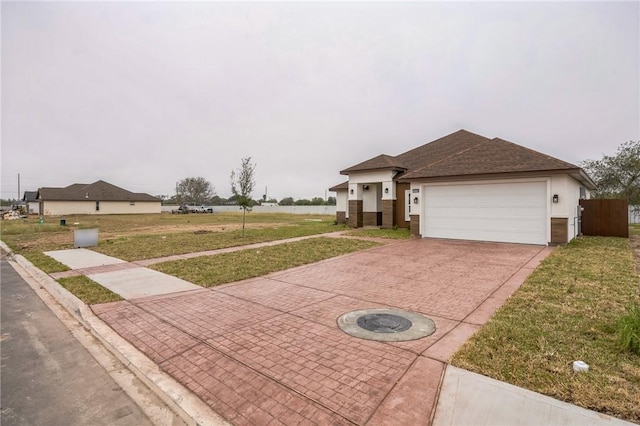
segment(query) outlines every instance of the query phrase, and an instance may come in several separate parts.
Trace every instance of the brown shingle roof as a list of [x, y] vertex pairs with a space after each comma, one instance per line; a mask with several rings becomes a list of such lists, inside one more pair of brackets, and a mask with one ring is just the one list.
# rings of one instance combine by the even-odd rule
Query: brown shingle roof
[[586, 185], [592, 187], [594, 182], [577, 166], [499, 138], [490, 139], [464, 130], [460, 130], [394, 157], [384, 155], [376, 157], [340, 172], [341, 174], [387, 168], [391, 165], [403, 165], [405, 172], [396, 177], [402, 181], [416, 179], [461, 176], [549, 171], [565, 171], [585, 181]]
[[101, 180], [89, 184], [73, 184], [63, 188], [43, 187], [38, 190], [38, 198], [45, 201], [141, 201], [159, 201], [161, 200], [146, 193], [134, 193]]
[[391, 156], [383, 154], [348, 168], [341, 171], [340, 174], [347, 174], [358, 171], [385, 170], [391, 170], [404, 171], [408, 168], [396, 157], [391, 157]]
[[405, 174], [401, 179], [414, 179], [436, 177], [488, 174], [543, 171], [557, 171], [561, 170], [574, 171], [580, 169], [577, 166], [538, 152], [495, 137], [471, 146], [467, 149], [449, 155], [418, 169]]
[[339, 190], [348, 190], [348, 181], [344, 181], [346, 182], [341, 183], [330, 188], [329, 187], [329, 191], [337, 192]]
[[423, 167], [433, 164], [455, 155], [459, 154], [488, 141], [488, 138], [461, 129], [453, 133], [401, 154], [397, 157], [408, 166], [408, 173]]

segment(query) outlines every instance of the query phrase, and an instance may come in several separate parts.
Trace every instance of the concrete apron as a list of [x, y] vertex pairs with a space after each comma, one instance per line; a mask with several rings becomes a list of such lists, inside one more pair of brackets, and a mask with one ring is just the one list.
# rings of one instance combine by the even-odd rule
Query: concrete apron
[[[475, 306], [464, 314], [436, 317], [430, 314], [438, 328], [434, 336], [421, 341], [398, 343], [396, 348], [384, 348], [396, 361], [399, 354], [410, 363], [400, 368], [391, 385], [381, 385], [387, 392], [361, 404], [369, 407], [368, 412], [359, 414], [355, 404], [346, 407], [339, 403], [354, 395], [347, 384], [337, 381], [340, 385], [332, 390], [333, 394], [344, 397], [323, 399], [321, 394], [315, 399], [309, 386], [313, 387], [314, 380], [330, 385], [332, 380], [311, 374], [322, 372], [323, 363], [309, 364], [308, 371], [298, 374], [285, 369], [280, 379], [267, 362], [251, 359], [227, 358], [240, 351], [225, 352], [223, 341], [233, 338], [233, 333], [226, 336], [206, 331], [207, 339], [196, 339], [190, 351], [172, 355], [173, 361], [156, 359], [162, 369], [171, 373], [173, 377], [169, 377], [150, 360], [159, 355], [120, 329], [121, 334], [146, 349], [144, 355], [108, 328], [83, 305], [74, 310], [81, 320], [100, 336], [102, 341], [124, 358], [133, 370], [141, 372], [148, 382], [172, 401], [179, 411], [205, 425], [223, 421], [211, 411], [211, 407], [236, 423], [256, 424], [277, 419], [282, 422], [304, 419], [327, 420], [333, 423], [386, 424], [426, 424], [433, 418], [435, 404], [446, 361], [468, 337], [477, 330], [551, 250], [541, 248], [527, 263], [494, 289]], [[265, 318], [279, 318], [278, 323], [290, 312], [298, 316], [309, 318], [325, 326], [318, 329], [318, 334], [327, 333], [326, 327], [335, 328], [335, 314], [359, 307], [371, 307], [377, 303], [355, 300], [347, 295], [331, 294], [335, 289], [319, 288], [313, 289], [307, 288], [307, 293], [297, 300], [293, 293], [296, 279], [308, 280], [310, 265], [273, 275], [273, 279], [261, 279], [227, 285], [213, 290], [202, 290], [175, 296], [169, 295], [93, 307], [109, 323], [109, 313], [117, 313], [158, 304], [162, 310], [175, 302], [191, 301], [190, 306], [209, 295], [223, 303], [239, 302], [235, 297], [240, 297], [253, 314], [259, 314], [260, 309], [271, 308], [277, 311], [267, 313]], [[214, 360], [221, 363], [208, 367], [231, 374], [245, 374], [244, 379], [255, 383], [260, 382], [270, 395], [288, 402], [281, 407], [272, 403], [273, 398], [261, 399], [265, 405], [250, 404], [251, 400], [261, 402], [255, 387], [228, 389], [238, 396], [236, 408], [225, 411], [219, 396], [193, 383], [213, 384], [212, 379], [193, 369], [193, 374], [187, 374], [189, 362], [199, 356], [204, 363]], [[448, 407], [463, 407], [468, 401], [459, 398], [452, 404], [439, 406], [435, 420], [441, 424], [450, 424], [447, 419], [459, 420], [459, 411], [447, 416]], [[309, 383], [299, 384], [284, 377], [289, 373], [289, 377], [299, 377], [305, 374], [310, 375]], [[172, 333], [179, 339], [186, 325], [173, 322]], [[188, 388], [201, 399], [209, 403], [201, 406], [185, 396], [190, 394]], [[291, 335], [298, 340], [300, 335], [314, 333], [314, 324]], [[54, 293], [67, 292], [49, 277], [41, 273], [49, 280]], [[448, 367], [442, 392], [444, 398], [450, 388], [448, 377], [452, 367]], [[379, 349], [366, 345], [355, 350], [377, 353]], [[285, 355], [288, 351], [272, 351], [271, 356]], [[198, 336], [197, 328], [191, 328], [189, 336]], [[369, 260], [359, 257], [353, 261], [366, 264]], [[228, 375], [224, 378], [231, 384], [237, 379]], [[366, 377], [354, 385], [366, 386]], [[284, 411], [278, 419], [272, 415], [279, 410]], [[173, 320], [165, 316], [162, 320], [165, 325]], [[330, 331], [323, 339], [337, 336]], [[343, 346], [352, 346], [353, 342], [345, 340]], [[385, 249], [377, 249], [378, 254], [385, 254]], [[252, 304], [258, 300], [263, 302], [262, 306]], [[139, 313], [131, 319], [141, 320]], [[157, 315], [151, 321], [157, 321], [162, 315]], [[379, 361], [384, 365], [384, 353]], [[326, 265], [322, 265], [326, 278]], [[454, 395], [463, 394], [457, 389]], [[237, 341], [245, 337], [239, 334]], [[286, 307], [287, 299], [292, 304]], [[386, 377], [384, 373], [375, 377]], [[370, 362], [365, 368], [373, 367]], [[157, 349], [166, 349], [160, 345]], [[118, 328], [121, 324], [113, 323]]]
[[[286, 424], [306, 419], [333, 423], [412, 424], [428, 422], [432, 415], [446, 359], [470, 336], [517, 287], [550, 250], [539, 247], [442, 241], [418, 241], [379, 248], [294, 269], [258, 279], [177, 295], [168, 295], [95, 306], [94, 311], [121, 335], [144, 351], [147, 356], [226, 418], [236, 423], [258, 424], [276, 420]], [[350, 310], [383, 306], [407, 308], [430, 315], [438, 330], [426, 339], [390, 344], [368, 342], [345, 335], [336, 326], [336, 317]], [[425, 259], [424, 263], [406, 266], [416, 259]], [[465, 303], [460, 303], [461, 291], [465, 294]], [[476, 270], [476, 275], [470, 277], [469, 270]], [[443, 287], [444, 282], [458, 285]]]

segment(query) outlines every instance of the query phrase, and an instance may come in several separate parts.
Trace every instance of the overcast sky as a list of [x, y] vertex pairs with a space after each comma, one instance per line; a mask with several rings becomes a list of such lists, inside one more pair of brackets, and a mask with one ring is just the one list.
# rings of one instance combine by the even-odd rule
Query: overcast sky
[[2, 199], [18, 195], [18, 172], [21, 177], [21, 191], [103, 180], [135, 192], [172, 196], [177, 180], [200, 175], [213, 184], [219, 196], [230, 196], [229, 174], [248, 155], [257, 163], [255, 198], [261, 197], [267, 186], [270, 199], [324, 197], [328, 187], [346, 180], [338, 171], [380, 154], [396, 155], [462, 128], [489, 137], [499, 137], [575, 164], [614, 153], [622, 142], [640, 139], [640, 2], [473, 2], [351, 3], [89, 2], [1, 2], [2, 67]]

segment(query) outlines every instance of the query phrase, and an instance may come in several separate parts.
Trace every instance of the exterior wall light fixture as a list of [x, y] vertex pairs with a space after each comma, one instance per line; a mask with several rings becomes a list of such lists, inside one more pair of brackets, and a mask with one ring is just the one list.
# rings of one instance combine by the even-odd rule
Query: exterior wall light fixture
[[385, 188], [385, 192], [384, 190], [385, 194], [387, 194], [389, 193], [389, 188]]
[[418, 204], [419, 200], [418, 197], [414, 197], [413, 202], [414, 204]]
[[559, 198], [558, 194], [554, 194], [552, 199], [553, 201], [553, 203], [557, 203], [559, 202]]
[[354, 191], [352, 188], [350, 191], [350, 194], [353, 194], [354, 192]]

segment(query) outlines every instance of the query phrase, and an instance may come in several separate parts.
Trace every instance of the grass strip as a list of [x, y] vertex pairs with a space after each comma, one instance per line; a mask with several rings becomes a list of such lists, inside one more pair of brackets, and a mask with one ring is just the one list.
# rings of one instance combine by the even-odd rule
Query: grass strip
[[96, 251], [111, 256], [128, 261], [156, 258], [166, 256], [226, 248], [319, 234], [343, 230], [343, 227], [324, 222], [309, 222], [296, 225], [269, 228], [247, 229], [243, 237], [241, 230], [196, 233], [192, 232], [170, 233], [163, 235], [145, 235], [124, 237], [102, 241], [98, 247], [92, 249]]
[[67, 277], [59, 280], [60, 285], [80, 299], [87, 305], [111, 302], [123, 300], [119, 295], [104, 287], [85, 276], [80, 276]]
[[24, 254], [25, 258], [44, 272], [50, 274], [50, 273], [66, 271], [70, 269], [70, 268], [63, 264], [48, 256], [41, 252], [29, 251]]
[[[582, 237], [557, 250], [543, 262], [521, 287], [475, 336], [470, 339], [450, 360], [453, 365], [593, 410], [634, 422], [640, 422], [640, 356], [622, 349], [618, 340], [618, 322], [625, 312], [625, 307], [639, 301], [637, 277], [628, 240], [619, 238]], [[590, 365], [589, 373], [575, 373], [572, 369], [572, 362], [579, 359]]]
[[360, 229], [349, 231], [345, 234], [349, 236], [360, 237], [378, 238], [393, 239], [410, 239], [411, 235], [409, 229], [404, 229], [401, 228], [397, 229]]
[[377, 242], [348, 239], [319, 237], [316, 238], [266, 247], [176, 261], [165, 262], [153, 265], [151, 268], [183, 279], [204, 287], [209, 287], [245, 279], [252, 278], [341, 255], [378, 246]]

